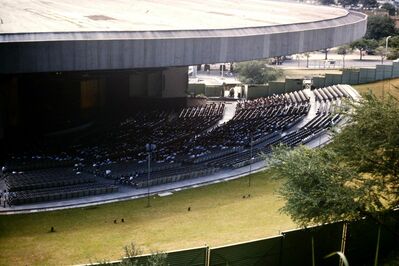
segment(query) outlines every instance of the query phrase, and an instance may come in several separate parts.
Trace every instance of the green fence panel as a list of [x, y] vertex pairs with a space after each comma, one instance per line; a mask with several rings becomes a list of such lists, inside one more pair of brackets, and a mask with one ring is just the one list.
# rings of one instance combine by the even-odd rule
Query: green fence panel
[[373, 82], [377, 79], [375, 79], [376, 73], [376, 69], [374, 68], [360, 68], [359, 79], [359, 83], [361, 84], [366, 83]]
[[210, 266], [223, 266], [227, 265], [232, 266], [256, 266], [275, 265], [279, 265], [280, 255], [280, 249], [282, 236], [278, 236], [272, 238], [264, 239], [246, 243], [236, 244], [238, 245], [227, 246], [216, 248], [212, 248], [210, 251]]
[[194, 84], [188, 84], [188, 93], [191, 95], [197, 95], [201, 94], [205, 95], [205, 84], [198, 84], [192, 83]]
[[335, 258], [324, 259], [325, 256], [335, 251], [339, 251], [341, 247], [342, 231], [342, 224], [340, 223], [331, 224], [307, 229], [284, 232], [282, 233], [284, 237], [282, 247], [282, 252], [281, 256], [282, 260], [280, 265], [288, 266], [293, 265], [312, 265], [312, 234], [314, 238], [314, 243], [315, 259], [316, 265], [338, 265], [338, 258], [334, 257]]
[[381, 80], [384, 78], [384, 65], [376, 65], [376, 72], [375, 79], [376, 81]]
[[352, 70], [350, 73], [350, 79], [348, 83], [347, 84], [355, 85], [359, 84], [359, 74], [360, 74], [358, 70]]
[[206, 86], [205, 89], [205, 96], [210, 97], [223, 97], [224, 91], [224, 90], [223, 86]]
[[392, 78], [396, 78], [399, 77], [399, 62], [393, 62], [392, 69]]
[[346, 245], [346, 255], [349, 261], [349, 263], [354, 262], [358, 265], [373, 265], [375, 257], [379, 225], [381, 224], [381, 231], [379, 253], [379, 258], [382, 258], [391, 252], [393, 248], [399, 244], [398, 234], [399, 230], [399, 212], [397, 211], [385, 215], [384, 217], [380, 217], [378, 220], [384, 221], [382, 223], [378, 222], [377, 219], [370, 218], [350, 223], [348, 226], [347, 240]]
[[376, 244], [377, 236], [378, 225], [374, 223], [367, 220], [363, 220], [355, 222], [349, 224], [347, 234], [346, 249], [345, 253], [350, 264], [355, 262], [359, 265], [365, 264], [368, 265], [373, 265]]
[[206, 255], [207, 249], [208, 248], [204, 247], [202, 248], [198, 248], [186, 250], [172, 252], [168, 254], [167, 261], [169, 265], [184, 266], [201, 266], [206, 265]]
[[383, 70], [384, 68], [384, 73], [383, 77], [384, 79], [388, 79], [392, 78], [393, 65], [384, 65]]
[[271, 82], [269, 82], [269, 93], [270, 95], [275, 94], [280, 94], [285, 93], [285, 82], [273, 81]]
[[312, 81], [313, 82], [313, 86], [316, 88], [321, 88], [325, 87], [325, 77], [319, 76], [321, 77], [314, 77]]
[[269, 87], [266, 85], [248, 85], [247, 96], [248, 99], [258, 98], [262, 97], [266, 97], [269, 96]]
[[316, 265], [323, 265], [327, 266], [329, 265], [334, 266], [338, 265], [339, 261], [339, 257], [335, 256], [327, 259], [324, 259], [325, 256], [333, 252], [340, 251], [341, 249], [342, 238], [343, 224], [341, 223], [333, 223], [335, 224], [330, 224], [318, 227], [316, 233], [314, 237], [315, 251]]
[[340, 84], [342, 83], [342, 74], [326, 74], [325, 77], [325, 86], [328, 86]]
[[344, 69], [342, 73], [342, 83], [345, 84], [349, 84], [349, 83], [351, 79], [352, 70], [350, 69]]
[[[197, 248], [184, 250], [174, 251], [167, 253], [167, 259], [166, 261], [168, 265], [173, 266], [206, 266], [206, 259], [207, 247], [200, 248]], [[148, 260], [149, 256], [140, 256], [135, 258], [138, 266], [147, 265]], [[114, 263], [110, 263], [109, 265], [119, 265], [119, 261]]]
[[291, 92], [301, 90], [303, 86], [303, 79], [286, 79], [285, 82], [285, 91], [287, 92]]

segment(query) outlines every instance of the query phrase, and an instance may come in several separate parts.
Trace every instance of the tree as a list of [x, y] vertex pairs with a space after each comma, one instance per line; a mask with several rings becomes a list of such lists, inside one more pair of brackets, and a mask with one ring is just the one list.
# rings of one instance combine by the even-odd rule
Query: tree
[[335, 4], [335, 0], [319, 0], [319, 2], [323, 5], [330, 5]]
[[[399, 36], [397, 35], [398, 36], [393, 36], [389, 41], [389, 46], [390, 48], [399, 49]], [[383, 45], [385, 45], [385, 40], [383, 40]]]
[[307, 52], [305, 53], [304, 54], [305, 58], [306, 56], [306, 68], [309, 68], [309, 62], [310, 54], [311, 53]]
[[274, 81], [283, 75], [282, 70], [275, 68], [271, 67], [267, 67], [265, 63], [261, 61], [250, 61], [238, 63], [235, 67], [235, 71], [238, 73], [240, 81], [247, 84], [264, 84], [270, 81]]
[[360, 53], [360, 60], [362, 60], [363, 56], [363, 52], [369, 50], [373, 50], [377, 48], [378, 47], [378, 43], [376, 40], [370, 39], [363, 39], [365, 38], [358, 40], [351, 43], [350, 46], [351, 50], [358, 49]]
[[331, 146], [321, 149], [310, 149], [302, 146], [292, 151], [281, 146], [274, 151], [270, 164], [273, 175], [283, 179], [284, 183], [278, 193], [287, 201], [282, 211], [290, 215], [295, 222], [303, 226], [316, 223], [325, 223], [340, 220], [349, 220], [366, 216], [374, 217], [377, 212], [395, 208], [399, 203], [399, 147], [399, 102], [392, 97], [379, 99], [369, 94], [359, 103], [353, 105], [353, 111], [346, 113], [351, 122], [340, 131], [335, 133], [334, 141]]
[[367, 26], [367, 30], [365, 36], [366, 39], [371, 39], [380, 40], [380, 39], [391, 35], [395, 35], [396, 31], [395, 26], [395, 22], [390, 17], [386, 16], [376, 15], [378, 16], [370, 16], [368, 19]]
[[399, 49], [393, 48], [395, 49], [389, 49], [387, 57], [388, 60], [394, 60], [399, 58]]
[[[363, 176], [366, 175], [370, 178], [378, 181], [376, 189], [379, 191], [379, 197], [385, 199], [386, 203], [390, 207], [398, 206], [399, 202], [399, 194], [397, 194], [399, 187], [399, 101], [391, 96], [379, 99], [371, 94], [366, 94], [361, 104], [355, 106], [355, 111], [349, 114], [352, 122], [348, 125], [336, 136], [332, 148], [338, 153], [342, 160], [347, 165]], [[380, 206], [385, 205], [381, 202]]]
[[363, 197], [364, 192], [353, 187], [344, 185], [356, 178], [356, 174], [348, 168], [340, 166], [338, 155], [329, 149], [312, 149], [302, 146], [296, 149], [291, 150], [286, 147], [279, 147], [273, 151], [273, 155], [270, 162], [273, 176], [284, 180], [278, 193], [287, 201], [281, 211], [289, 215], [298, 225], [306, 227], [311, 224], [325, 223], [345, 219], [343, 220], [353, 219], [360, 216], [359, 209], [360, 203], [354, 199]]
[[375, 49], [377, 56], [378, 54], [381, 58], [381, 64], [383, 64], [384, 60], [384, 59], [387, 55], [387, 52], [385, 47], [381, 46], [380, 46]]
[[344, 46], [340, 46], [337, 51], [337, 55], [338, 54], [342, 55], [343, 60], [342, 58], [342, 62], [343, 61], [342, 67], [345, 68], [345, 59], [346, 53], [347, 55], [350, 49], [351, 48], [347, 45], [342, 45]]
[[339, 1], [337, 2], [343, 6], [357, 6], [359, 4], [359, 0], [337, 0]]
[[393, 4], [389, 3], [385, 3], [380, 7], [383, 9], [387, 10], [390, 16], [395, 16], [396, 10], [396, 8]]
[[363, 8], [374, 8], [378, 7], [378, 3], [377, 0], [362, 0], [360, 1], [363, 6]]

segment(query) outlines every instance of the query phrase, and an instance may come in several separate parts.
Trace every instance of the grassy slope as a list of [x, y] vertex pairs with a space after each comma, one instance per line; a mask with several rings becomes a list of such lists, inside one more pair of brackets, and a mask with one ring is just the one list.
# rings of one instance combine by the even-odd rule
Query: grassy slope
[[352, 86], [361, 93], [365, 93], [369, 91], [372, 91], [376, 96], [380, 97], [388, 95], [388, 93], [395, 97], [399, 100], [399, 79], [392, 79], [390, 80], [380, 81], [372, 83], [357, 85]]
[[[230, 182], [226, 182], [200, 188], [178, 192], [171, 196], [152, 199], [152, 208], [146, 208], [146, 199], [135, 200], [93, 207], [24, 215], [0, 216], [0, 265], [55, 265], [87, 262], [102, 259], [118, 259], [123, 254], [122, 247], [133, 241], [146, 250], [170, 250], [207, 245], [214, 246], [249, 240], [278, 234], [282, 230], [296, 227], [289, 217], [280, 214], [278, 210], [282, 205], [282, 201], [277, 198], [274, 192], [279, 183], [270, 180], [265, 173], [254, 174], [251, 190], [247, 184], [247, 177]], [[112, 220], [123, 217], [126, 222], [114, 224]], [[50, 226], [55, 226], [57, 233], [48, 233]], [[251, 199], [243, 199], [242, 195], [251, 193]], [[191, 206], [192, 212], [187, 211], [187, 206]]]

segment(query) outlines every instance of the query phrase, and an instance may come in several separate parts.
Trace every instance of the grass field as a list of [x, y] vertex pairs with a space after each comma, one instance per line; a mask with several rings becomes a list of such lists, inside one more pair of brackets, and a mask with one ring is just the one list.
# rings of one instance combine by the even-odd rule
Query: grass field
[[388, 95], [388, 93], [395, 97], [395, 98], [399, 99], [399, 78], [395, 79], [393, 79], [371, 83], [358, 85], [354, 85], [353, 87], [362, 94], [363, 93], [367, 93], [368, 91], [372, 91], [376, 96], [381, 97]]
[[[166, 197], [156, 197], [151, 200], [152, 207], [146, 208], [146, 199], [135, 200], [103, 205], [96, 207], [75, 209], [51, 212], [8, 216], [0, 216], [0, 265], [60, 265], [82, 263], [104, 259], [119, 259], [123, 253], [122, 247], [133, 241], [146, 250], [170, 250], [208, 245], [212, 247], [232, 243], [250, 240], [278, 234], [280, 230], [290, 229], [296, 227], [290, 218], [277, 212], [283, 203], [275, 194], [275, 190], [279, 183], [269, 178], [264, 172], [253, 175], [251, 188], [248, 187], [248, 177], [204, 187], [182, 191]], [[56, 228], [56, 233], [47, 233], [52, 225]], [[250, 198], [243, 199], [242, 195], [252, 194]], [[119, 219], [118, 224], [113, 223], [114, 219]], [[191, 205], [191, 212], [186, 210]], [[125, 223], [119, 221], [124, 217]]]
[[340, 74], [343, 72], [339, 69], [284, 69], [284, 76], [291, 78], [298, 78], [311, 77], [328, 74]]

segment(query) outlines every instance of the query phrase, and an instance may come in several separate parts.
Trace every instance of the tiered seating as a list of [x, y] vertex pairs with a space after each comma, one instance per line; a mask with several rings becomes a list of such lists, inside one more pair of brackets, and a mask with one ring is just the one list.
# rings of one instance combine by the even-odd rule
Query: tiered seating
[[349, 93], [347, 91], [344, 85], [335, 85], [333, 86], [332, 86], [316, 89], [312, 92], [316, 95], [316, 100], [321, 102], [332, 101], [345, 97], [345, 98], [349, 98], [351, 97]]
[[[190, 166], [167, 170], [159, 172], [151, 172], [151, 177], [148, 182], [148, 186], [158, 185], [167, 183], [180, 181], [197, 177], [207, 175], [209, 175], [214, 173], [219, 169], [211, 167], [207, 167], [203, 165], [196, 165], [194, 166]], [[138, 174], [131, 182], [132, 185], [138, 188], [147, 187], [147, 174]]]
[[95, 175], [80, 172], [78, 169], [68, 168], [55, 168], [53, 169], [48, 169], [23, 172], [13, 172], [5, 174], [5, 183], [9, 194], [8, 201], [10, 205], [19, 204], [35, 203], [37, 202], [62, 199], [107, 193], [113, 192], [118, 190], [118, 187], [110, 187], [109, 185], [96, 182]]
[[107, 184], [91, 183], [82, 184], [70, 186], [58, 187], [47, 188], [31, 190], [24, 191], [10, 192], [9, 195], [9, 204], [12, 205], [30, 204], [35, 203], [47, 201], [63, 200], [80, 197], [97, 195], [101, 194], [110, 193], [118, 191], [118, 187], [114, 185]]
[[114, 128], [107, 134], [101, 138], [96, 139], [92, 145], [87, 145], [84, 147], [78, 147], [78, 156], [99, 164], [106, 164], [117, 161], [131, 161], [133, 160], [142, 161], [146, 160], [145, 143], [154, 143], [157, 147], [156, 160], [160, 162], [173, 162], [178, 154], [182, 153], [184, 144], [192, 137], [212, 127], [221, 119], [224, 109], [224, 104], [209, 104], [207, 105], [182, 109], [178, 114], [171, 112], [156, 112], [140, 113], [124, 121]]
[[[149, 186], [172, 182], [214, 173], [221, 168], [238, 168], [262, 160], [262, 154], [270, 153], [274, 145], [283, 144], [293, 147], [310, 141], [325, 132], [327, 128], [341, 121], [341, 115], [332, 115], [333, 107], [340, 103], [343, 97], [352, 97], [344, 84], [315, 90], [317, 116], [299, 129], [297, 125], [310, 111], [310, 97], [304, 90], [252, 100], [238, 101], [235, 116], [226, 123], [218, 125], [218, 121], [224, 116], [224, 104], [210, 104], [182, 109], [177, 112], [163, 111], [140, 112], [126, 119], [107, 126], [108, 130], [97, 130], [95, 134], [87, 134], [87, 137], [81, 137], [79, 144], [63, 152], [59, 155], [21, 156], [8, 165], [9, 175], [6, 179], [7, 188], [12, 194], [12, 201], [19, 204], [72, 197], [117, 190], [117, 187], [97, 183], [95, 175], [113, 180], [115, 184], [123, 184], [139, 188], [147, 186], [147, 151], [144, 144], [153, 143], [158, 147], [151, 157], [151, 177], [148, 182]], [[58, 167], [62, 165], [79, 167], [80, 170], [69, 168], [43, 171], [44, 168]], [[37, 172], [18, 172], [36, 168], [43, 169]], [[104, 178], [104, 182], [113, 182]]]
[[65, 154], [58, 156], [41, 155], [27, 156], [20, 156], [12, 158], [7, 164], [7, 168], [9, 172], [14, 172], [29, 171], [39, 169], [47, 169], [61, 167], [66, 167], [73, 166], [75, 162], [71, 157]]
[[248, 146], [251, 139], [255, 145], [267, 140], [267, 135], [280, 131], [285, 130], [299, 122], [308, 113], [310, 106], [308, 96], [302, 92], [297, 92], [279, 96], [275, 95], [269, 97], [242, 101], [237, 104], [237, 111], [233, 118], [229, 121], [208, 132], [197, 137], [195, 141], [196, 146], [203, 147], [208, 150], [215, 147], [241, 147]]

